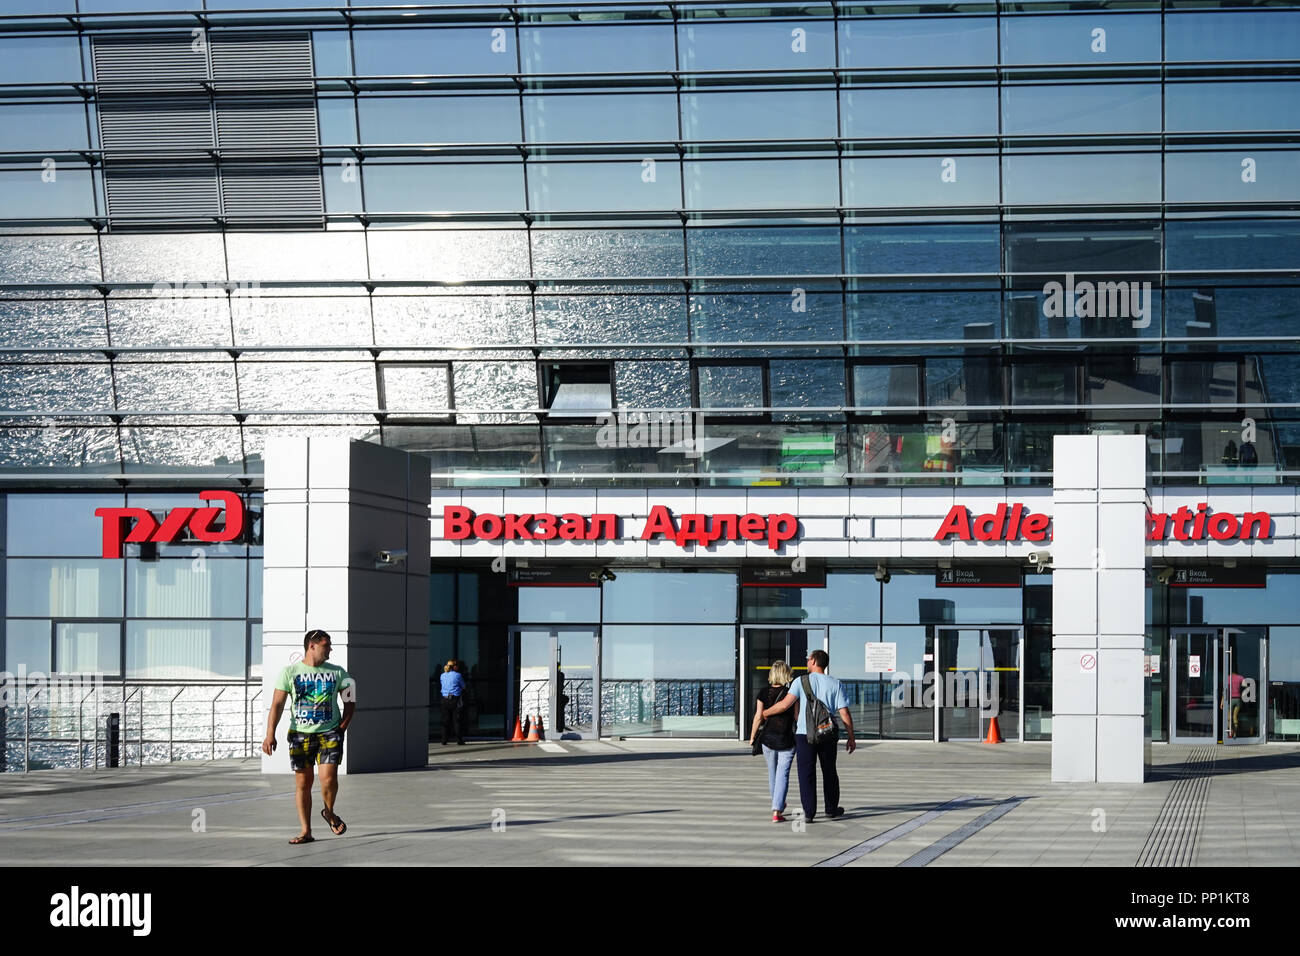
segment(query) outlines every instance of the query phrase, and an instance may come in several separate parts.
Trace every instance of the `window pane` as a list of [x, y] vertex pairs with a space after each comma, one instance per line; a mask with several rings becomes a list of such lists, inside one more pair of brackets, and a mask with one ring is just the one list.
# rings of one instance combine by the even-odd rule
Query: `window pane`
[[962, 225], [945, 225], [931, 226], [849, 226], [845, 228], [846, 271], [850, 273], [879, 274], [997, 272], [1001, 266], [998, 228], [996, 224]]
[[52, 365], [18, 365], [0, 366], [0, 407], [12, 410], [49, 412], [68, 411], [102, 411], [112, 409], [111, 379], [107, 363], [69, 362]]
[[15, 219], [75, 218], [93, 216], [95, 212], [91, 175], [88, 170], [61, 168], [57, 170], [57, 179], [52, 182], [43, 180], [40, 166], [16, 171], [0, 171], [0, 208], [4, 209], [5, 217]]
[[763, 408], [763, 369], [758, 366], [701, 366], [697, 370], [700, 404], [700, 408]]
[[[317, 100], [320, 143], [324, 145], [353, 144], [359, 142], [357, 130], [356, 103], [354, 97], [329, 97], [322, 95]], [[397, 140], [371, 138], [365, 141], [380, 143], [399, 142]]]
[[1295, 130], [1300, 127], [1300, 83], [1293, 81], [1248, 81], [1244, 82], [1197, 83], [1171, 82], [1165, 88], [1165, 129], [1170, 132]]
[[522, 166], [515, 163], [452, 164], [444, 163], [406, 165], [368, 163], [363, 169], [366, 209], [372, 212], [514, 211], [523, 208], [523, 185]]
[[[574, 142], [672, 142], [678, 139], [676, 99], [673, 93], [628, 93], [624, 94], [561, 94], [527, 95], [523, 98], [526, 136], [528, 141], [543, 143]], [[518, 138], [518, 114], [514, 116], [515, 132], [504, 139], [511, 142]]]
[[384, 402], [383, 407], [390, 411], [414, 411], [442, 410], [450, 408], [450, 366], [444, 365], [425, 366], [381, 365], [380, 370]]
[[672, 25], [608, 25], [586, 26], [525, 26], [520, 28], [520, 40], [524, 72], [534, 74], [557, 73], [628, 73], [670, 71], [675, 69], [674, 34]]
[[5, 627], [5, 669], [14, 674], [24, 667], [29, 675], [33, 672], [49, 673], [51, 669], [51, 621], [46, 620], [8, 620]]
[[1243, 150], [1230, 152], [1168, 153], [1165, 158], [1166, 200], [1172, 202], [1287, 202], [1294, 199], [1296, 182], [1300, 177], [1300, 152], [1281, 150]]
[[[244, 460], [239, 427], [208, 424], [198, 427], [167, 425], [126, 425], [122, 429], [122, 451], [125, 471], [155, 473], [167, 469], [182, 469], [192, 472], [200, 470], [225, 474], [242, 471]], [[192, 418], [181, 420], [189, 423], [196, 421]]]
[[513, 143], [520, 137], [518, 100], [513, 96], [418, 96], [361, 97], [357, 102], [362, 142], [376, 144], [431, 143]]
[[770, 160], [756, 161], [700, 160], [683, 162], [686, 190], [686, 203], [689, 208], [702, 209], [768, 208], [776, 195], [780, 197], [780, 205], [785, 208], [832, 207], [839, 205], [838, 164], [834, 159], [788, 160]]
[[7, 613], [20, 616], [75, 617], [120, 617], [122, 613], [122, 595], [123, 573], [121, 560], [79, 559], [11, 559], [7, 566]]
[[1038, 365], [1023, 363], [1012, 366], [1012, 403], [1016, 405], [1040, 405], [1079, 404], [1077, 366], [1053, 364]]
[[1289, 220], [1262, 220], [1220, 220], [1209, 222], [1171, 221], [1166, 224], [1166, 236], [1168, 244], [1167, 267], [1172, 270], [1205, 269], [1288, 269], [1300, 260], [1300, 222]]
[[1022, 598], [1020, 588], [936, 588], [934, 573], [917, 573], [894, 573], [890, 583], [883, 588], [885, 618], [887, 622], [916, 624], [919, 609], [922, 624], [963, 623], [1020, 623], [1022, 618]]
[[1158, 131], [1161, 127], [1161, 90], [1158, 84], [1090, 84], [1086, 85], [1008, 86], [1002, 89], [1002, 112], [1003, 134], [1010, 135], [1061, 133], [1069, 134]]
[[[800, 139], [833, 138], [836, 134], [836, 107], [834, 90], [798, 90], [788, 91], [710, 92], [681, 94], [683, 138], [691, 140]], [[775, 117], [781, 118], [774, 128]]]
[[1210, 336], [1249, 335], [1291, 336], [1300, 325], [1300, 289], [1293, 286], [1262, 286], [1255, 288], [1213, 287], [1165, 289], [1167, 334], [1171, 336], [1191, 336], [1199, 333]]
[[692, 405], [689, 364], [684, 361], [615, 362], [616, 389], [620, 404], [633, 408], [688, 408]]
[[239, 678], [244, 676], [246, 667], [246, 624], [242, 621], [178, 621], [127, 621], [127, 659], [126, 676], [130, 678], [181, 679]]
[[574, 587], [568, 588], [518, 587], [519, 622], [595, 623], [599, 620], [601, 592], [599, 588]]
[[690, 273], [696, 275], [833, 275], [839, 273], [840, 243], [838, 227], [813, 227], [725, 228], [691, 228], [687, 232]]
[[914, 406], [919, 404], [919, 368], [915, 365], [859, 365], [853, 367], [854, 404], [860, 408], [877, 408], [895, 406]]
[[442, 28], [356, 29], [352, 35], [358, 76], [406, 75], [446, 75], [512, 73], [516, 69], [513, 30], [484, 26], [472, 28]]
[[0, 236], [0, 271], [9, 283], [71, 283], [100, 281], [100, 255], [95, 237]]
[[[79, 42], [77, 36], [41, 36], [0, 39], [0, 84], [35, 84], [79, 82], [83, 79]], [[31, 12], [52, 12], [42, 8], [42, 0], [31, 0], [23, 5], [33, 8]], [[71, 9], [74, 3], [68, 2], [65, 9]], [[0, 13], [12, 12], [0, 8]]]
[[228, 233], [226, 237], [226, 250], [230, 280], [250, 282], [276, 280], [299, 283], [309, 281], [339, 282], [366, 279], [366, 241], [360, 234], [339, 232], [310, 234], [278, 232], [274, 234]]
[[530, 164], [528, 176], [529, 208], [537, 211], [634, 210], [658, 210], [679, 208], [681, 201], [680, 167], [676, 161], [626, 158], [605, 162], [545, 162]]
[[[973, 325], [989, 325], [995, 329], [998, 318], [998, 294], [994, 292], [900, 292], [852, 293], [848, 295], [849, 338], [871, 341], [892, 340], [902, 343], [911, 338], [961, 339], [966, 336], [966, 327]], [[860, 354], [871, 354], [863, 349]]]
[[1013, 272], [1104, 272], [1155, 271], [1160, 269], [1160, 230], [1157, 224], [1138, 222], [1093, 222], [1088, 224], [1012, 223], [1006, 224], [1008, 269]]
[[532, 232], [532, 263], [536, 277], [673, 276], [681, 273], [683, 260], [683, 233], [679, 230], [576, 230], [535, 228]]
[[246, 617], [246, 562], [241, 559], [210, 559], [197, 564], [191, 557], [161, 559], [155, 562], [128, 561], [128, 617]]
[[804, 70], [834, 67], [835, 59], [833, 23], [825, 20], [709, 23], [688, 22], [679, 27], [680, 69], [688, 71], [773, 70]]
[[99, 556], [102, 548], [102, 521], [94, 513], [97, 508], [123, 507], [122, 494], [28, 494], [14, 493], [7, 496], [7, 551], [10, 556], [35, 555]]
[[733, 622], [736, 614], [736, 578], [734, 572], [674, 572], [629, 570], [619, 572], [616, 580], [604, 583], [604, 620], [608, 622], [646, 623], [697, 622]]
[[120, 652], [121, 626], [117, 623], [57, 623], [55, 634], [55, 671], [64, 674], [119, 674], [121, 669]]
[[185, 288], [185, 283], [208, 283], [226, 279], [225, 244], [220, 235], [189, 234], [139, 235], [105, 234], [100, 237], [106, 281], [113, 282], [164, 283], [155, 292], [170, 299], [176, 297], [171, 293], [185, 293], [188, 300], [206, 292], [224, 300], [224, 290]]
[[[773, 294], [761, 295], [697, 295], [691, 297], [692, 338], [698, 341], [744, 342], [749, 341], [824, 341], [841, 339], [843, 324], [840, 295], [836, 293], [821, 294], [805, 292], [801, 299], [793, 299], [788, 289]], [[793, 305], [802, 305], [802, 311], [794, 311]]]
[[867, 138], [997, 135], [998, 130], [997, 95], [994, 87], [935, 87], [910, 89], [848, 89], [841, 93], [841, 123], [844, 137]]
[[323, 31], [319, 30], [312, 33], [313, 61], [316, 76], [348, 76], [352, 74], [351, 59], [351, 41], [349, 33], [345, 30], [335, 30]]
[[480, 294], [472, 296], [426, 295], [378, 295], [374, 297], [375, 334], [378, 342], [395, 345], [456, 345], [519, 342], [532, 341], [531, 311], [527, 295]]
[[369, 303], [364, 295], [341, 294], [333, 297], [302, 296], [293, 298], [235, 294], [230, 300], [236, 345], [295, 345], [309, 340], [314, 345], [336, 344], [357, 346], [373, 344]]
[[372, 277], [377, 279], [450, 281], [482, 278], [497, 279], [526, 277], [528, 259], [526, 231], [522, 230], [451, 230], [429, 231], [397, 230], [372, 230], [368, 236]]
[[[88, 148], [88, 135], [85, 105], [77, 103], [41, 103], [0, 106], [0, 151], [34, 151], [47, 150], [52, 152]], [[56, 167], [56, 175], [62, 175], [64, 168]]]
[[230, 345], [231, 328], [230, 307], [224, 294], [198, 297], [163, 295], [147, 299], [120, 298], [111, 294], [108, 303], [108, 322], [114, 345], [133, 347], [199, 346]]
[[234, 363], [228, 360], [221, 363], [191, 361], [117, 364], [115, 368], [115, 380], [119, 409], [134, 412], [167, 411], [233, 411], [237, 406], [235, 387]]
[[1161, 17], [1157, 14], [1114, 14], [1097, 13], [1081, 15], [1027, 15], [1003, 17], [1002, 62], [1006, 64], [1116, 64], [1132, 62], [1159, 61], [1161, 54]]
[[845, 206], [870, 208], [878, 207], [997, 205], [998, 200], [997, 158], [990, 156], [972, 156], [950, 157], [927, 156], [917, 157], [850, 159], [843, 161]]
[[859, 68], [992, 65], [997, 61], [997, 44], [995, 20], [983, 17], [939, 17], [922, 19], [846, 19], [840, 21], [840, 67]]
[[316, 410], [369, 411], [376, 408], [377, 400], [374, 364], [370, 362], [289, 361], [291, 353], [282, 353], [283, 361], [241, 361], [238, 366], [240, 406], [252, 411], [295, 411]]
[[1294, 11], [1273, 11], [1253, 9], [1248, 12], [1178, 12], [1167, 15], [1165, 22], [1166, 59], [1174, 61], [1256, 60], [1292, 60], [1300, 48], [1300, 14]]
[[1011, 204], [1066, 204], [1159, 202], [1161, 185], [1160, 158], [1157, 154], [1059, 154], [1055, 155], [1021, 155], [1004, 157], [1004, 202]]

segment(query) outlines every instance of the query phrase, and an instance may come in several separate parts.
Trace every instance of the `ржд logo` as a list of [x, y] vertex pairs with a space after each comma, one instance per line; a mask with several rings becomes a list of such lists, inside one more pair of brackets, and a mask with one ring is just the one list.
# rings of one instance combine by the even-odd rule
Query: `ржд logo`
[[[207, 542], [236, 541], [244, 532], [245, 514], [242, 498], [235, 492], [209, 490], [198, 493], [199, 499], [206, 501], [219, 501], [223, 503], [226, 518], [223, 530], [212, 530], [213, 523], [223, 511], [223, 507], [209, 507], [205, 508], [183, 507], [172, 509], [160, 524], [150, 511], [142, 508], [97, 508], [94, 513], [103, 520], [103, 539], [102, 558], [123, 558], [123, 544], [148, 542], [167, 543], [174, 541], [188, 525], [196, 539]], [[129, 521], [135, 522], [127, 531]]]

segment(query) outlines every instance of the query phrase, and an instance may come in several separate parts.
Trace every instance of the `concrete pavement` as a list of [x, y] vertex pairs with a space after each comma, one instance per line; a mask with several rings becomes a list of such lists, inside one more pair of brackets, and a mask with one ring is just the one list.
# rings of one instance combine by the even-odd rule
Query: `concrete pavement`
[[[334, 838], [317, 815], [313, 845], [288, 847], [297, 828], [291, 776], [263, 776], [255, 759], [80, 772], [50, 771], [0, 776], [0, 862], [7, 866], [220, 865], [789, 865], [945, 867], [986, 865], [1171, 866], [1294, 865], [1300, 845], [1300, 745], [1195, 748], [1155, 745], [1156, 777], [1144, 785], [1050, 783], [1050, 744], [864, 742], [855, 755], [839, 754], [844, 818], [771, 824], [765, 765], [744, 745], [726, 741], [630, 740], [536, 745], [489, 743], [430, 748], [430, 765], [416, 771], [343, 777], [338, 808], [350, 831]], [[797, 783], [792, 773], [790, 807], [798, 806]]]

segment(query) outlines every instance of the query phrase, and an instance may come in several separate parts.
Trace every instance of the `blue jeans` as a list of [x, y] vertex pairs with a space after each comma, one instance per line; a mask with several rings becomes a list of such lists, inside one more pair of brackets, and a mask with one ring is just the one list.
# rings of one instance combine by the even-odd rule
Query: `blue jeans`
[[795, 752], [794, 748], [783, 750], [775, 750], [764, 744], [762, 748], [768, 766], [769, 787], [772, 798], [772, 807], [774, 811], [781, 811], [785, 809], [790, 771]]

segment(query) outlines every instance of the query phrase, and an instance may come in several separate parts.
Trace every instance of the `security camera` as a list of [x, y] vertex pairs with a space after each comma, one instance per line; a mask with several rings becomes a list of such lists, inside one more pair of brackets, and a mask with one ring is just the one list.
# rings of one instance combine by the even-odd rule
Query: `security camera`
[[598, 581], [612, 581], [616, 580], [616, 574], [607, 568], [591, 570], [588, 575], [591, 580]]
[[1041, 572], [1047, 570], [1051, 564], [1051, 551], [1032, 551], [1028, 556], [1028, 560], [1030, 564]]
[[1175, 573], [1175, 568], [1171, 566], [1161, 569], [1156, 576], [1157, 580], [1162, 584], [1168, 584], [1171, 580]]
[[879, 563], [875, 571], [875, 580], [883, 584], [887, 584], [891, 581], [891, 576], [885, 564]]
[[404, 564], [407, 558], [407, 550], [381, 550], [376, 553], [375, 562], [375, 567], [386, 567]]

